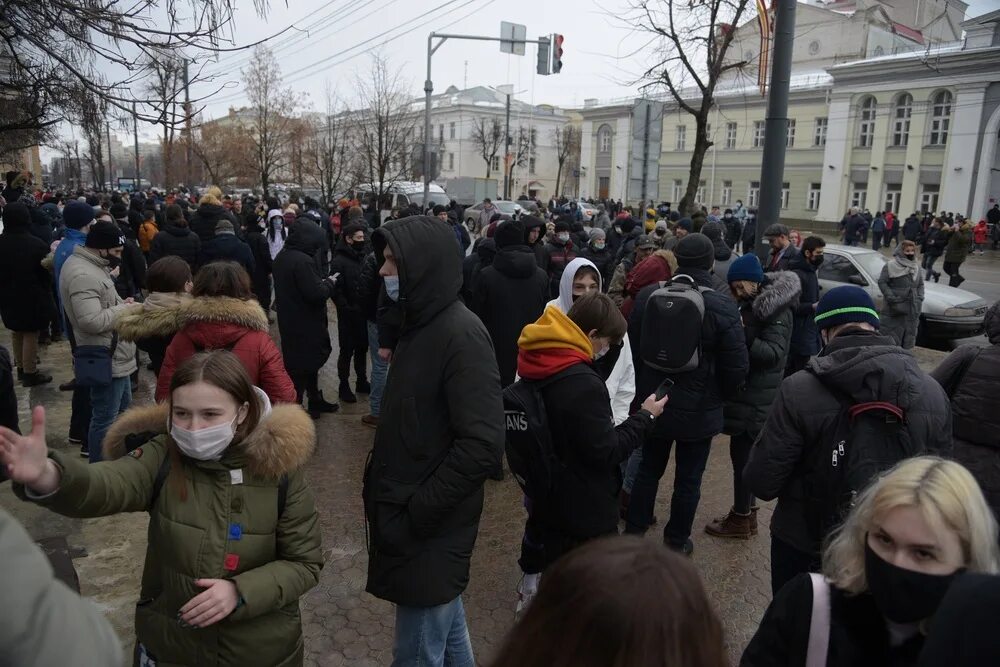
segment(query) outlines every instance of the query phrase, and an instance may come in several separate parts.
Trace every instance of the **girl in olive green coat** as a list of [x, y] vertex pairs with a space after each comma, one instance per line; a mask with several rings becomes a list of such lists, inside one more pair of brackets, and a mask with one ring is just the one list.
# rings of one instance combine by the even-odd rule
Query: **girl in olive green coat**
[[[168, 403], [127, 411], [109, 432], [104, 444], [111, 461], [89, 466], [72, 457], [46, 449], [44, 408], [35, 407], [31, 436], [21, 436], [0, 427], [0, 463], [6, 464], [17, 494], [73, 517], [96, 517], [128, 511], [149, 511], [148, 546], [136, 614], [136, 663], [167, 667], [177, 665], [302, 665], [303, 644], [297, 599], [316, 584], [322, 564], [318, 516], [301, 468], [313, 451], [316, 433], [310, 419], [298, 405], [271, 405], [264, 393], [252, 385], [239, 359], [228, 351], [214, 351], [193, 356], [174, 373]], [[123, 456], [126, 440], [143, 433], [156, 436]]]

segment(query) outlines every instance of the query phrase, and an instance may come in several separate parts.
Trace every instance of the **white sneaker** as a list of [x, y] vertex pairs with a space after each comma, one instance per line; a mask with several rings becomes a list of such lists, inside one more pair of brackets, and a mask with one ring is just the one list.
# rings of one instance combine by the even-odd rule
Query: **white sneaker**
[[537, 594], [541, 573], [535, 574], [524, 574], [517, 588], [518, 596], [518, 600], [515, 611], [516, 614], [521, 614], [529, 605], [534, 596]]

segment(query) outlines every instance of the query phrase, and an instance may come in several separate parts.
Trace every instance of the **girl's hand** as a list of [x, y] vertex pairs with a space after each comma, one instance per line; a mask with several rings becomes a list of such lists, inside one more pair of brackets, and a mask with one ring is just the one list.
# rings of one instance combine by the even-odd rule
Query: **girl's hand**
[[0, 426], [0, 462], [6, 466], [8, 475], [13, 482], [23, 484], [39, 495], [45, 495], [57, 490], [59, 482], [59, 473], [57, 468], [48, 458], [48, 451], [45, 435], [45, 408], [37, 405], [32, 412], [32, 429], [30, 435], [20, 435], [9, 429]]
[[190, 600], [180, 609], [180, 620], [189, 625], [196, 628], [207, 627], [224, 619], [235, 610], [239, 600], [239, 594], [236, 586], [232, 581], [225, 579], [197, 579], [194, 584], [206, 589]]

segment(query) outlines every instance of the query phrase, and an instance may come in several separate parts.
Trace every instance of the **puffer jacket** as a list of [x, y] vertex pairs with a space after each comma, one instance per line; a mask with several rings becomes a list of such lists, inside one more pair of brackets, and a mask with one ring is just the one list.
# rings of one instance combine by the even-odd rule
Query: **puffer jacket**
[[549, 293], [551, 298], [556, 298], [559, 293], [560, 280], [567, 265], [577, 257], [576, 247], [571, 240], [563, 244], [554, 238], [545, 244], [545, 260], [543, 268], [549, 276]]
[[734, 395], [727, 400], [724, 407], [724, 433], [731, 435], [747, 433], [755, 437], [765, 422], [767, 414], [782, 381], [792, 334], [792, 307], [797, 304], [801, 288], [798, 277], [789, 271], [767, 273], [767, 282], [762, 285], [760, 293], [751, 302], [740, 305], [749, 356], [749, 369], [745, 385]]
[[150, 264], [165, 256], [177, 256], [185, 260], [194, 272], [199, 267], [198, 260], [201, 248], [201, 241], [197, 234], [187, 227], [180, 227], [172, 225], [165, 225], [153, 238], [150, 245], [149, 260]]
[[118, 314], [115, 325], [121, 339], [135, 342], [138, 348], [149, 354], [153, 372], [158, 375], [162, 367], [167, 349], [175, 334], [184, 325], [180, 305], [190, 302], [191, 296], [186, 293], [166, 293], [154, 292], [149, 294], [140, 307], [126, 310]]
[[837, 430], [837, 423], [845, 409], [844, 402], [827, 385], [858, 402], [885, 401], [899, 406], [905, 412], [905, 424], [913, 443], [922, 443], [925, 452], [948, 456], [952, 450], [951, 415], [947, 397], [939, 385], [921, 369], [912, 354], [898, 347], [893, 339], [875, 333], [849, 329], [832, 340], [820, 354], [809, 361], [806, 368], [788, 377], [782, 383], [743, 474], [744, 480], [754, 495], [764, 500], [779, 499], [771, 523], [771, 534], [803, 553], [819, 554], [820, 544], [811, 537], [806, 516], [804, 478], [812, 470], [805, 470], [806, 462], [815, 460], [814, 450], [832, 451]]
[[[313, 423], [298, 405], [271, 406], [262, 398], [264, 417], [244, 441], [229, 447], [218, 461], [198, 461], [181, 456], [182, 471], [170, 472], [153, 503], [154, 481], [172, 443], [166, 432], [168, 404], [138, 407], [123, 413], [108, 432], [104, 445], [109, 460], [92, 466], [59, 450], [48, 453], [61, 472], [60, 487], [54, 494], [36, 502], [66, 516], [86, 518], [142, 511], [151, 513], [147, 550], [135, 617], [136, 637], [161, 667], [197, 665], [267, 665], [290, 667], [303, 664], [304, 654], [298, 599], [316, 584], [323, 564], [319, 519], [302, 469], [316, 446]], [[206, 628], [184, 628], [176, 620], [181, 607], [203, 590], [193, 582], [203, 578], [227, 578], [235, 584], [244, 603], [223, 620]], [[124, 457], [126, 435], [138, 433], [159, 434]], [[284, 506], [279, 513], [281, 479], [288, 477]], [[232, 526], [239, 525], [242, 535], [238, 540], [229, 535]], [[233, 484], [233, 470], [242, 470], [242, 484]], [[14, 491], [26, 500], [23, 486]], [[238, 559], [226, 565], [230, 553]]]
[[[111, 347], [113, 341], [115, 319], [123, 310], [140, 307], [126, 304], [119, 295], [108, 269], [108, 261], [82, 246], [77, 246], [63, 264], [60, 272], [59, 285], [61, 303], [67, 317], [66, 322], [71, 328], [77, 345], [83, 346], [87, 345]], [[136, 348], [133, 342], [119, 340], [115, 348], [112, 361], [112, 377], [117, 378], [126, 377], [136, 370]]]
[[793, 306], [793, 330], [790, 348], [792, 354], [812, 356], [819, 352], [822, 347], [821, 339], [818, 328], [815, 322], [815, 310], [814, 305], [819, 301], [819, 287], [817, 270], [801, 252], [789, 261], [788, 270], [792, 272], [799, 278], [801, 290], [798, 303]]
[[220, 205], [204, 203], [200, 205], [190, 219], [189, 227], [200, 239], [202, 243], [206, 243], [215, 237], [215, 228], [219, 221], [226, 220], [230, 221], [235, 229], [241, 228], [235, 216]]
[[964, 262], [968, 255], [973, 242], [972, 225], [966, 221], [960, 227], [957, 231], [946, 230], [947, 244], [944, 251], [944, 261], [950, 263], [960, 263]]
[[973, 345], [959, 346], [941, 362], [931, 375], [949, 394], [952, 411], [952, 431], [954, 438], [954, 457], [973, 473], [995, 515], [1000, 516], [1000, 441], [997, 436], [1000, 431], [1000, 301], [989, 309], [985, 318], [986, 331], [990, 345], [984, 348]]
[[[156, 399], [161, 402], [167, 398], [172, 377], [177, 367], [197, 352], [212, 349], [228, 349], [240, 359], [255, 385], [261, 388], [273, 403], [296, 402], [296, 392], [285, 366], [280, 352], [268, 332], [269, 322], [261, 306], [254, 300], [245, 301], [229, 297], [199, 297], [177, 306], [174, 312], [176, 319], [170, 319], [170, 313], [165, 313], [154, 321], [162, 327], [154, 331], [162, 335], [175, 334], [167, 348], [163, 363], [157, 378]], [[154, 333], [149, 324], [136, 333]], [[181, 328], [171, 332], [171, 327], [178, 323]]]

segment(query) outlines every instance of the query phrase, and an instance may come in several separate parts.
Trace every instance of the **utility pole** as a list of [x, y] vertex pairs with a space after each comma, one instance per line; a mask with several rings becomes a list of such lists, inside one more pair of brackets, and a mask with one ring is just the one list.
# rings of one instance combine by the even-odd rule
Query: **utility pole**
[[795, 22], [796, 0], [778, 0], [776, 4], [772, 64], [761, 171], [760, 196], [755, 233], [755, 251], [763, 266], [767, 262], [768, 248], [762, 244], [763, 233], [768, 226], [779, 221], [788, 126], [788, 106]]
[[510, 149], [511, 143], [510, 124], [511, 102], [511, 94], [507, 92], [506, 96], [505, 119], [505, 148], [504, 173], [503, 200], [509, 200], [509, 182], [511, 167], [511, 158]]
[[183, 62], [183, 83], [185, 100], [184, 103], [185, 116], [186, 152], [186, 163], [185, 184], [189, 189], [192, 184], [192, 152], [191, 115], [191, 111], [189, 91], [189, 60], [185, 58]]
[[108, 147], [108, 181], [113, 191], [115, 180], [113, 166], [112, 148], [110, 130], [110, 122], [106, 120], [106, 128]]
[[138, 139], [138, 119], [135, 102], [133, 102], [134, 138], [135, 175], [135, 182], [133, 192], [137, 192], [141, 190], [141, 184], [140, 163]]

